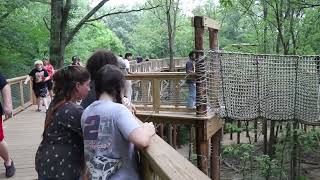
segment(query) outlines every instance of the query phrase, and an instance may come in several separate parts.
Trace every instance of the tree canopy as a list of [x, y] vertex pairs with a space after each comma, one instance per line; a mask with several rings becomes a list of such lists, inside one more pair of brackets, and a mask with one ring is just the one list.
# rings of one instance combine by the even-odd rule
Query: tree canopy
[[[218, 5], [209, 0], [193, 8], [193, 12], [187, 12], [183, 5], [184, 1], [172, 0], [148, 0], [145, 4], [133, 7], [122, 6], [118, 7], [108, 7], [108, 0], [104, 0], [104, 4], [94, 12], [78, 29], [71, 38], [66, 37], [67, 42], [63, 50], [64, 64], [69, 64], [72, 56], [78, 55], [84, 63], [91, 53], [96, 49], [103, 48], [111, 50], [118, 54], [123, 54], [128, 51], [133, 52], [134, 56], [139, 56], [151, 58], [166, 58], [172, 56], [185, 57], [193, 48], [194, 34], [190, 14], [207, 16], [218, 21], [221, 26], [219, 33], [219, 49], [226, 51], [235, 51], [255, 53], [290, 54], [312, 55], [320, 53], [320, 48], [318, 44], [320, 36], [319, 19], [320, 4], [315, 0], [300, 1], [296, 0], [233, 0], [221, 0]], [[34, 60], [50, 56], [50, 46], [52, 42], [52, 3], [56, 1], [62, 1], [64, 9], [70, 3], [65, 30], [66, 35], [70, 34], [95, 7], [90, 1], [82, 0], [2, 0], [0, 4], [0, 72], [11, 77], [26, 74], [33, 66]]]

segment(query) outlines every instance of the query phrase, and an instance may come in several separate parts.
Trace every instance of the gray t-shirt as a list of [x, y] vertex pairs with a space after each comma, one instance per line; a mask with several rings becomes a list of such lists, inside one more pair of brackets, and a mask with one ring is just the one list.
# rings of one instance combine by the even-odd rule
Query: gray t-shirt
[[91, 176], [90, 180], [105, 180], [109, 179], [114, 180], [136, 180], [140, 179], [138, 168], [138, 160], [134, 145], [128, 141], [128, 137], [131, 132], [140, 126], [135, 118], [129, 110], [124, 105], [113, 102], [109, 100], [98, 100], [91, 104], [84, 112], [81, 119], [81, 125], [83, 130], [84, 148], [86, 164], [90, 171]]
[[118, 66], [120, 70], [121, 70], [124, 75], [127, 75], [128, 74], [125, 61], [123, 61], [125, 60], [120, 57], [117, 58], [118, 62]]

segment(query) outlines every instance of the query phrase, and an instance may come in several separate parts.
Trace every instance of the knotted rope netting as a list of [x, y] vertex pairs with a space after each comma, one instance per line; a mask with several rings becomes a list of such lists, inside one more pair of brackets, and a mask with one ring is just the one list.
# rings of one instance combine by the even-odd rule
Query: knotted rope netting
[[291, 56], [269, 55], [246, 54], [236, 53], [226, 53], [210, 51], [205, 51], [203, 58], [205, 58], [204, 63], [199, 63], [201, 59], [196, 60], [196, 67], [202, 69], [198, 75], [206, 76], [204, 83], [206, 83], [206, 91], [205, 96], [197, 97], [197, 104], [206, 103], [209, 111], [214, 111], [223, 117], [238, 120], [251, 120], [259, 118], [265, 118], [269, 120], [284, 121], [298, 120], [303, 123], [313, 125], [320, 125], [320, 118], [319, 72], [317, 69], [318, 61], [315, 56]]

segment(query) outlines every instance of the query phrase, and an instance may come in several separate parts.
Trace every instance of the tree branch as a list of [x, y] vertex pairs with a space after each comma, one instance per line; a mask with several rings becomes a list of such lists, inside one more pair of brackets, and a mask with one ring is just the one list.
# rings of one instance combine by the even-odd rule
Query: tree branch
[[145, 10], [149, 10], [154, 9], [160, 7], [160, 5], [155, 6], [146, 8], [135, 9], [126, 11], [122, 11], [114, 12], [103, 15], [96, 18], [90, 19], [85, 22], [90, 22], [102, 19], [102, 18], [112, 15], [121, 14], [125, 14], [133, 12], [137, 12]]
[[101, 2], [97, 5], [82, 19], [75, 27], [75, 28], [72, 29], [68, 35], [65, 42], [65, 45], [68, 45], [72, 39], [79, 30], [88, 20], [90, 18], [107, 2], [110, 0], [101, 0]]
[[45, 17], [43, 17], [43, 22], [44, 20], [45, 25], [49, 32], [52, 30], [50, 28], [46, 21]]

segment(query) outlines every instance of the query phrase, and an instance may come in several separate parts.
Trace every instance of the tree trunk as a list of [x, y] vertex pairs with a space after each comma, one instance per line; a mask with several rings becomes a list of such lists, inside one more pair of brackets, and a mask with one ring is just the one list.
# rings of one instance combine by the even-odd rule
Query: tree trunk
[[173, 32], [175, 27], [173, 27], [172, 20], [172, 16], [171, 12], [172, 8], [174, 11], [174, 7], [172, 7], [173, 5], [172, 0], [166, 0], [166, 19], [168, 34], [168, 42], [170, 63], [169, 64], [169, 70], [170, 72], [174, 71], [174, 66], [175, 66], [173, 58], [174, 54], [173, 50], [174, 44], [174, 36]]
[[268, 28], [267, 24], [268, 8], [268, 7], [265, 1], [263, 1], [263, 14], [264, 24], [264, 28], [263, 43], [264, 43], [263, 46], [263, 51], [266, 55], [267, 53], [267, 32]]
[[64, 57], [64, 50], [65, 48], [61, 41], [61, 34], [65, 32], [62, 32], [62, 24], [63, 0], [52, 0], [51, 3], [51, 20], [50, 39], [50, 45], [49, 49], [50, 53], [50, 63], [57, 69], [62, 67], [64, 63], [63, 59]]

